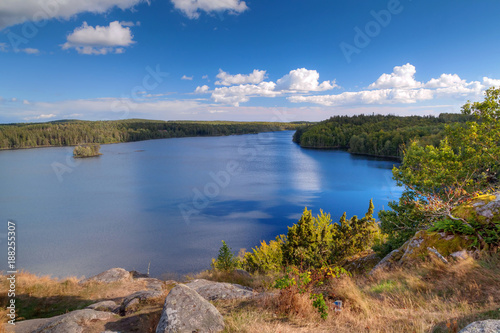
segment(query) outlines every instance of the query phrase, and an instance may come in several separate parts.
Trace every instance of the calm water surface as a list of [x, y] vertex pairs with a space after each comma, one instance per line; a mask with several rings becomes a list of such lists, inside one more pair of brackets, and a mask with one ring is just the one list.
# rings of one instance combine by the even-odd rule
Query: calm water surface
[[[73, 160], [71, 148], [48, 148], [0, 152], [0, 216], [4, 230], [0, 230], [1, 243], [6, 246], [7, 219], [17, 222], [17, 266], [35, 273], [57, 276], [89, 276], [113, 267], [121, 267], [145, 272], [151, 262], [150, 275], [158, 277], [167, 272], [183, 274], [208, 268], [211, 258], [216, 256], [223, 239], [235, 250], [255, 247], [262, 240], [270, 240], [296, 222], [305, 206], [318, 213], [320, 208], [332, 214], [335, 221], [346, 211], [348, 215], [364, 216], [372, 197], [377, 211], [399, 196], [401, 191], [390, 177], [394, 162], [350, 155], [346, 152], [302, 149], [291, 141], [293, 131], [222, 137], [169, 139], [107, 145], [101, 147], [101, 157]], [[6, 270], [6, 260], [1, 260], [0, 269]]]

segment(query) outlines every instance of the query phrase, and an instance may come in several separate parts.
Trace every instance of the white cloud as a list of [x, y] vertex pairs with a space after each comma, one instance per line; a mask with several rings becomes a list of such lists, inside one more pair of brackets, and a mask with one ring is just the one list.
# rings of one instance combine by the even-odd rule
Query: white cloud
[[61, 46], [63, 50], [74, 48], [81, 54], [87, 54], [102, 55], [113, 52], [118, 54], [124, 52], [124, 47], [130, 46], [131, 44], [135, 43], [129, 27], [124, 27], [117, 21], [109, 23], [109, 26], [95, 26], [97, 27], [88, 26], [87, 22], [84, 22], [82, 26], [75, 29], [72, 33], [67, 36], [67, 42]]
[[27, 117], [25, 117], [24, 120], [38, 120], [54, 118], [57, 116], [54, 114], [41, 114], [37, 116]]
[[483, 84], [488, 88], [493, 86], [498, 88], [499, 86], [500, 88], [500, 79], [492, 79], [487, 77], [483, 77]]
[[300, 68], [295, 70], [290, 71], [289, 73], [278, 80], [276, 86], [277, 90], [302, 91], [323, 91], [332, 89], [338, 86], [335, 84], [337, 83], [329, 81], [325, 81], [319, 84], [319, 73], [315, 70], [308, 70], [304, 68]]
[[227, 11], [232, 14], [238, 14], [243, 12], [248, 9], [248, 8], [245, 2], [240, 0], [171, 0], [175, 8], [180, 10], [187, 16], [192, 19], [198, 18], [200, 16], [200, 12], [203, 11], [207, 13], [216, 12], [222, 12]]
[[195, 91], [195, 93], [200, 94], [204, 94], [209, 92], [209, 87], [206, 85], [202, 85], [204, 86], [198, 86]]
[[26, 49], [22, 49], [19, 51], [25, 52], [27, 54], [38, 54], [41, 52], [38, 49], [34, 48], [24, 48]]
[[212, 93], [212, 98], [215, 102], [233, 105], [234, 106], [239, 106], [239, 103], [245, 102], [249, 101], [250, 97], [255, 96], [274, 97], [280, 94], [280, 92], [274, 91], [276, 84], [273, 82], [262, 82], [257, 85], [242, 85], [227, 87], [216, 88]]
[[383, 74], [378, 78], [376, 82], [372, 83], [368, 88], [373, 89], [396, 88], [418, 88], [422, 86], [422, 83], [415, 80], [414, 76], [416, 72], [416, 70], [414, 66], [408, 63], [402, 66], [394, 66], [392, 74]]
[[181, 78], [181, 80], [189, 80], [189, 81], [193, 80], [193, 76], [189, 77], [185, 75], [184, 74]]
[[421, 101], [433, 99], [433, 94], [431, 90], [425, 89], [407, 90], [409, 89], [381, 89], [379, 90], [368, 90], [356, 92], [346, 92], [336, 95], [327, 95], [305, 96], [299, 95], [291, 96], [287, 99], [294, 103], [307, 102], [326, 106], [343, 105], [377, 104], [402, 104], [415, 103]]
[[203, 75], [202, 78], [203, 79], [209, 80], [209, 76], [207, 75]]
[[0, 43], [0, 52], [7, 52], [8, 45], [6, 44], [8, 43]]
[[457, 74], [443, 74], [437, 79], [433, 78], [426, 83], [424, 87], [431, 88], [443, 88], [461, 85], [465, 84], [466, 81], [461, 79]]
[[122, 21], [119, 23], [123, 26], [132, 27], [136, 26], [140, 26], [140, 21], [134, 22], [136, 23], [129, 21]]
[[58, 18], [67, 20], [79, 13], [89, 12], [94, 13], [103, 13], [107, 12], [113, 8], [117, 7], [123, 10], [131, 8], [140, 3], [145, 2], [149, 3], [149, 0], [2, 0], [0, 3], [0, 30], [10, 26], [22, 23], [28, 21], [32, 21], [36, 22], [48, 19]]
[[30, 102], [27, 100], [23, 100], [23, 104], [26, 105], [30, 105]]
[[239, 74], [235, 75], [231, 75], [225, 72], [221, 69], [219, 69], [219, 73], [216, 77], [220, 80], [215, 82], [216, 85], [222, 85], [226, 86], [244, 84], [259, 84], [265, 79], [266, 75], [266, 71], [262, 70], [258, 70], [256, 69], [251, 73], [247, 75]]

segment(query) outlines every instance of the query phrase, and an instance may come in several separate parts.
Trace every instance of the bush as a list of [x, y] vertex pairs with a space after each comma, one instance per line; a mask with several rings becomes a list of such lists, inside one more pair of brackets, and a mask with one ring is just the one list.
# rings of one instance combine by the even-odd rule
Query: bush
[[222, 239], [222, 246], [219, 250], [218, 258], [212, 262], [212, 268], [223, 271], [230, 271], [239, 267], [240, 266], [240, 262], [238, 258], [234, 256], [234, 254], [224, 241]]
[[283, 235], [278, 235], [275, 240], [271, 240], [268, 245], [266, 241], [262, 241], [260, 246], [253, 249], [253, 252], [249, 252], [244, 255], [244, 259], [242, 265], [244, 269], [250, 272], [257, 272], [261, 273], [272, 272], [278, 272], [282, 270], [282, 262], [283, 258], [282, 247], [287, 238]]

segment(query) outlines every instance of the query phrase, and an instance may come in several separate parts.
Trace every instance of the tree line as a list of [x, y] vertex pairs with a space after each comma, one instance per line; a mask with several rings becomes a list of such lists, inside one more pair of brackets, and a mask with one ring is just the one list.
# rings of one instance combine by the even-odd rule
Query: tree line
[[269, 131], [290, 130], [298, 128], [302, 123], [243, 122], [234, 122], [212, 121], [208, 122], [194, 121], [162, 121], [135, 119], [128, 120], [102, 121], [65, 120], [42, 123], [26, 123], [0, 124], [0, 149], [8, 149], [29, 148], [53, 146], [73, 146], [81, 144], [102, 144], [137, 141], [152, 139], [205, 136], [218, 136], [256, 133]]
[[350, 153], [366, 154], [378, 156], [402, 158], [404, 146], [408, 144], [413, 140], [417, 140], [424, 145], [437, 146], [443, 138], [446, 125], [459, 126], [472, 119], [472, 116], [463, 114], [448, 114], [444, 113], [437, 117], [431, 116], [416, 116], [404, 117], [392, 115], [368, 115], [346, 116], [335, 116], [318, 124], [305, 126], [298, 129], [292, 139], [302, 147], [307, 148], [342, 149], [347, 149]]

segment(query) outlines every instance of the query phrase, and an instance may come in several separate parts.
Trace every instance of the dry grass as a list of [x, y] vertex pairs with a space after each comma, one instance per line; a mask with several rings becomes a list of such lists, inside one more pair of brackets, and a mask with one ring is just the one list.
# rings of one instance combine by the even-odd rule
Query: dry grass
[[[327, 303], [330, 309], [328, 318], [322, 321], [312, 308], [306, 304], [308, 300], [301, 295], [298, 299], [295, 295], [278, 294], [273, 297], [247, 302], [218, 303], [217, 306], [226, 318], [226, 332], [391, 332], [457, 332], [471, 322], [486, 319], [500, 319], [500, 262], [498, 254], [478, 261], [471, 259], [449, 265], [445, 265], [439, 262], [429, 262], [417, 267], [379, 273], [372, 277], [360, 276], [332, 281], [327, 288]], [[341, 312], [334, 312], [332, 304], [333, 300], [343, 300], [343, 308]], [[283, 311], [283, 304], [295, 307], [289, 311]]]
[[[61, 280], [46, 276], [39, 276], [26, 272], [21, 272], [16, 275], [16, 302], [17, 320], [51, 317], [71, 311], [84, 308], [89, 305], [101, 300], [120, 300], [132, 293], [141, 290], [145, 289], [145, 283], [138, 281], [134, 281], [105, 284], [91, 282], [83, 284], [79, 284], [77, 278], [72, 277]], [[8, 301], [7, 295], [8, 285], [8, 281], [2, 276], [2, 281], [0, 285], [0, 303], [3, 309]]]

